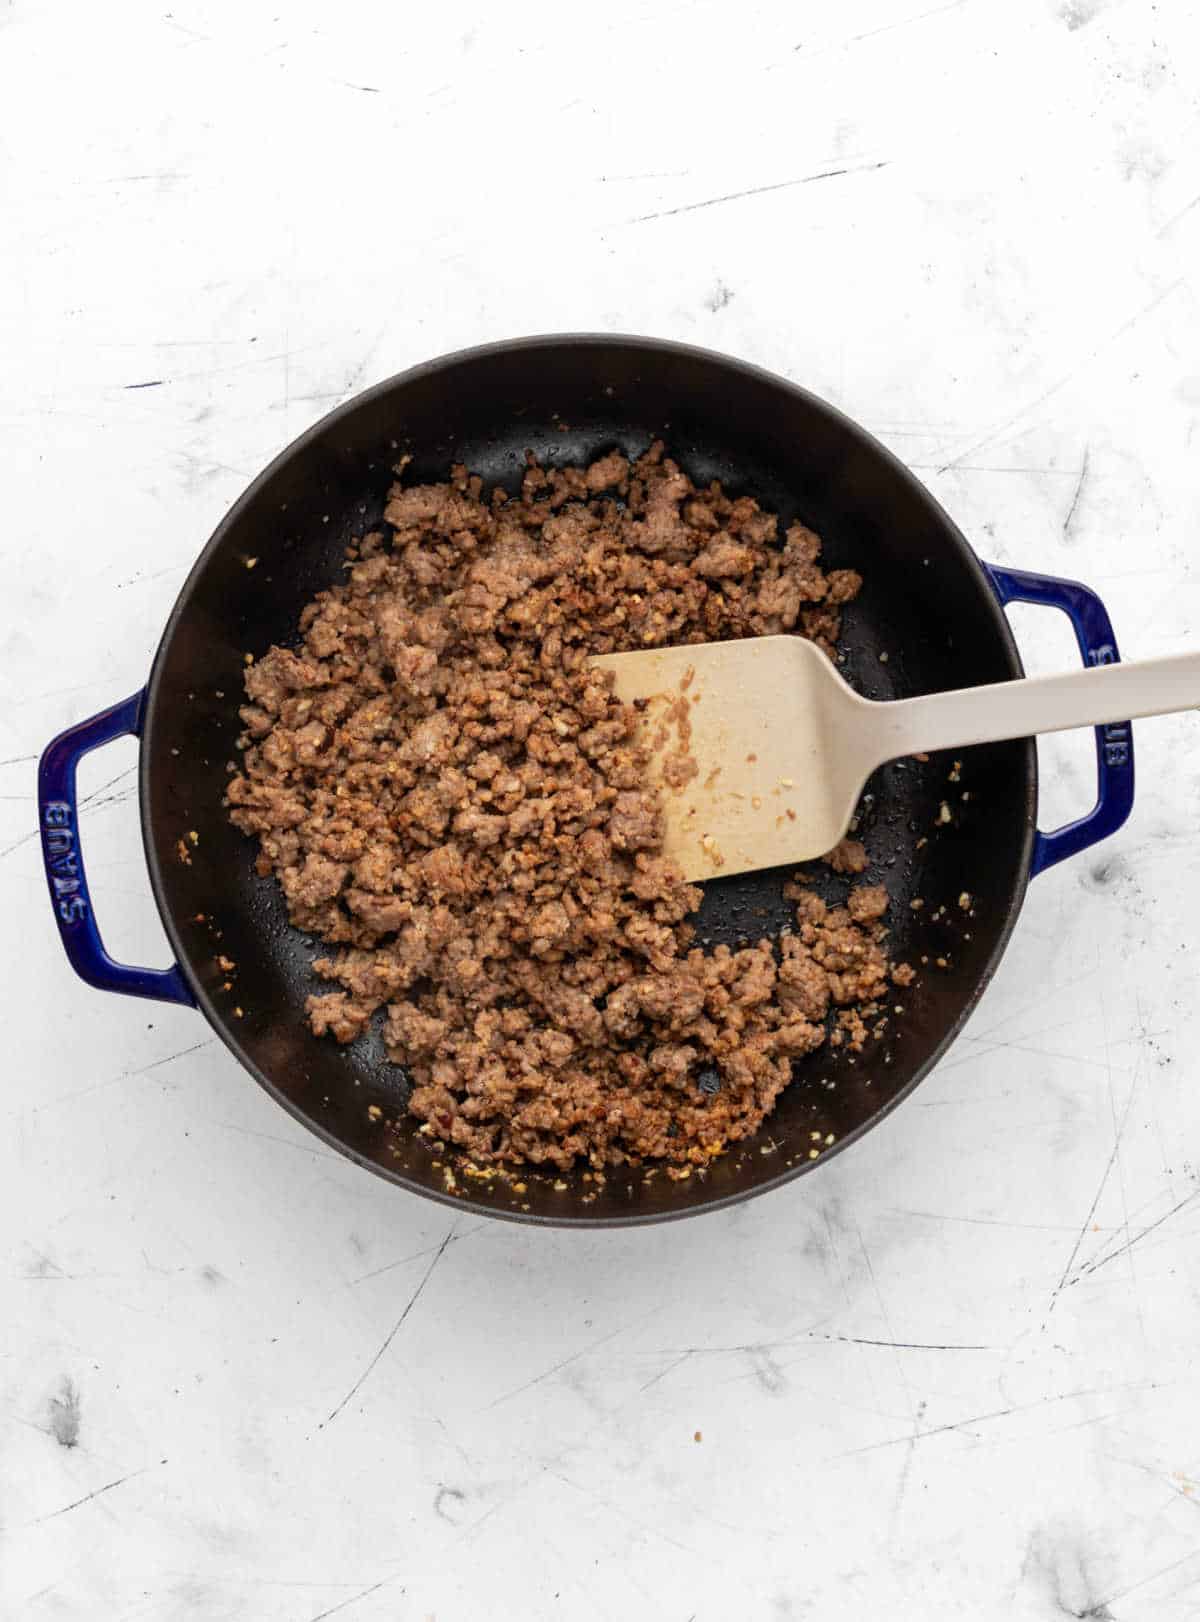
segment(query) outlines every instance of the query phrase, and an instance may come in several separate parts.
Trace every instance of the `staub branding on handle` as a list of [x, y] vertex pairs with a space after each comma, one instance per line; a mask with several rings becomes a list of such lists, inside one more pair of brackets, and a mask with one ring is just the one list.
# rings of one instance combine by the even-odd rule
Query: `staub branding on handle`
[[42, 814], [42, 833], [46, 868], [55, 895], [57, 914], [65, 925], [78, 925], [88, 914], [88, 899], [82, 892], [82, 881], [78, 857], [78, 843], [72, 807], [64, 801], [55, 800], [44, 804]]
[[[1132, 733], [1129, 721], [1108, 723], [1103, 728], [1103, 747], [1105, 764], [1111, 767], [1126, 767], [1130, 762]], [[1119, 662], [1113, 644], [1105, 644], [1089, 650], [1088, 661], [1092, 666], [1101, 666]]]

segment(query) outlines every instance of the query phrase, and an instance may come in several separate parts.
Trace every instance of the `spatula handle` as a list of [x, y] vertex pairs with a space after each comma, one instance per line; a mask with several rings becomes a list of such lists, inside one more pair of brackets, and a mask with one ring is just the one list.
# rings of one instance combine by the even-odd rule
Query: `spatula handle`
[[1200, 708], [1200, 653], [1186, 653], [1143, 662], [1107, 665], [1090, 669], [952, 691], [878, 705], [875, 740], [878, 763], [907, 755]]

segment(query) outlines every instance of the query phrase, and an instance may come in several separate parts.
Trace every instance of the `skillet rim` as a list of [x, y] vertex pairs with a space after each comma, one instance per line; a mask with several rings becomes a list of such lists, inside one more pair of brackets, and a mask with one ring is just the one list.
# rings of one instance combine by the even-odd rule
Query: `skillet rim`
[[1011, 940], [1028, 886], [1036, 826], [1038, 785], [1036, 740], [1022, 739], [1025, 756], [1025, 818], [1014, 893], [995, 943], [959, 1015], [950, 1023], [929, 1056], [889, 1100], [814, 1161], [803, 1160], [745, 1189], [705, 1198], [703, 1183], [688, 1183], [701, 1196], [673, 1210], [596, 1216], [585, 1210], [548, 1214], [500, 1207], [466, 1194], [451, 1194], [361, 1154], [291, 1101], [244, 1049], [191, 963], [191, 950], [167, 901], [163, 871], [151, 833], [149, 750], [145, 743], [158, 723], [161, 680], [169, 647], [201, 578], [228, 533], [278, 471], [365, 404], [401, 390], [420, 378], [492, 355], [553, 348], [611, 347], [638, 350], [650, 358], [665, 354], [684, 355], [795, 396], [820, 413], [910, 488], [975, 578], [1015, 680], [1026, 674], [1009, 622], [976, 552], [938, 500], [887, 447], [842, 411], [808, 389], [750, 362], [699, 346], [635, 334], [580, 332], [539, 334], [462, 348], [409, 367], [352, 396], [309, 426], [271, 459], [225, 513], [193, 564], [169, 614], [157, 646], [145, 691], [139, 741], [139, 821], [153, 895], [166, 935], [199, 1010], [242, 1067], [293, 1118], [346, 1159], [409, 1192], [451, 1208], [514, 1223], [547, 1228], [628, 1228], [675, 1221], [722, 1210], [774, 1191], [823, 1165], [856, 1143], [904, 1101], [945, 1055], [979, 1002]]

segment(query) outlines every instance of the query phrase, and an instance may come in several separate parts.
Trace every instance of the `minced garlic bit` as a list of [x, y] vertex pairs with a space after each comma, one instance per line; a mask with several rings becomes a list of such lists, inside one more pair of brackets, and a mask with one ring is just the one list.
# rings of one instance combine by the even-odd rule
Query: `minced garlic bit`
[[381, 1107], [376, 1104], [368, 1105], [367, 1116], [373, 1121], [377, 1121], [381, 1119], [383, 1113]]
[[944, 800], [940, 805], [938, 815], [935, 821], [940, 825], [950, 824], [952, 818], [951, 813], [947, 803]]
[[970, 909], [972, 899], [970, 893], [964, 890], [958, 897], [958, 905], [961, 910], [967, 911]]
[[808, 1151], [808, 1158], [811, 1160], [815, 1160], [819, 1158], [820, 1152], [819, 1148], [813, 1147]]

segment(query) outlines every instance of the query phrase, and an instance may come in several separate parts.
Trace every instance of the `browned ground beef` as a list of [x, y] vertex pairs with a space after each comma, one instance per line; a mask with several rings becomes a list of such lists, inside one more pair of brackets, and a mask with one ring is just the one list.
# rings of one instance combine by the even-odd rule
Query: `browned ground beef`
[[[313, 1032], [351, 1042], [382, 1008], [387, 1049], [412, 1075], [411, 1112], [478, 1162], [612, 1165], [658, 1158], [680, 1167], [703, 1162], [757, 1129], [792, 1076], [792, 1060], [829, 1042], [861, 1047], [889, 984], [883, 889], [859, 885], [834, 909], [797, 884], [795, 932], [736, 951], [696, 949], [688, 918], [701, 898], [660, 855], [660, 788], [650, 783], [634, 710], [618, 702], [588, 656], [625, 649], [797, 631], [832, 652], [841, 609], [862, 583], [851, 570], [821, 571], [819, 538], [797, 523], [779, 540], [777, 519], [750, 499], [696, 488], [657, 443], [632, 466], [616, 451], [583, 468], [544, 470], [531, 461], [515, 500], [455, 467], [447, 484], [391, 489], [385, 515], [391, 534], [372, 533], [350, 549], [347, 579], [304, 610], [296, 649], [274, 648], [247, 669], [243, 765], [227, 791], [234, 824], [260, 838], [259, 872], [278, 876], [294, 923], [335, 949], [315, 965], [332, 989], [307, 1002]], [[848, 839], [829, 858], [836, 872], [858, 874], [867, 866], [862, 845]]]

